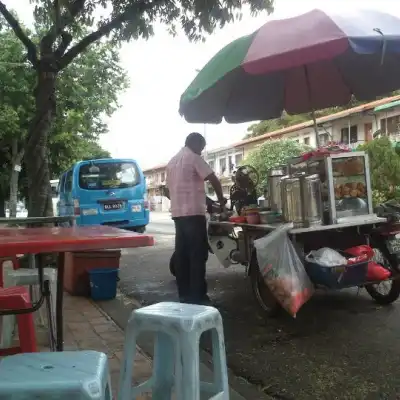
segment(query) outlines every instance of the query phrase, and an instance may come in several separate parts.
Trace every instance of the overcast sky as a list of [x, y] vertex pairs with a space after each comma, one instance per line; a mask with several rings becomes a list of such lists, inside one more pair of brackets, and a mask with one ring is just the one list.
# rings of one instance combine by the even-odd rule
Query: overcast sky
[[[182, 146], [186, 135], [193, 130], [203, 131], [203, 126], [186, 123], [178, 113], [179, 99], [181, 94], [195, 77], [196, 69], [200, 69], [219, 49], [236, 38], [254, 31], [269, 19], [290, 17], [317, 8], [333, 7], [346, 9], [356, 7], [375, 9], [400, 14], [400, 0], [275, 0], [275, 13], [268, 18], [264, 13], [254, 18], [245, 11], [243, 19], [216, 32], [207, 39], [206, 43], [190, 43], [183, 34], [171, 38], [162, 25], [156, 26], [155, 36], [147, 41], [141, 40], [124, 44], [121, 51], [122, 65], [128, 72], [131, 86], [120, 98], [121, 107], [108, 122], [110, 133], [101, 137], [101, 143], [116, 157], [135, 158], [144, 168], [165, 162]], [[240, 140], [246, 133], [248, 124], [232, 125], [223, 123], [219, 125], [206, 125], [208, 148], [221, 147]], [[15, 9], [19, 14], [21, 19], [27, 22], [33, 18], [28, 0], [4, 0], [7, 6]]]

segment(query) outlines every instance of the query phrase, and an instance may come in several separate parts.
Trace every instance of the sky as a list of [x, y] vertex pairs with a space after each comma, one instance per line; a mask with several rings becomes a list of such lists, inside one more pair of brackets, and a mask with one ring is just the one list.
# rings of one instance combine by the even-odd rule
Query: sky
[[[208, 149], [226, 146], [243, 138], [250, 124], [238, 124], [200, 125], [187, 123], [178, 113], [179, 101], [180, 96], [196, 75], [196, 70], [200, 69], [224, 46], [234, 39], [252, 32], [269, 20], [291, 17], [318, 8], [346, 9], [359, 7], [384, 11], [391, 13], [400, 14], [400, 2], [396, 0], [275, 0], [275, 12], [268, 17], [265, 12], [253, 18], [245, 8], [242, 20], [233, 23], [209, 36], [205, 43], [192, 43], [182, 34], [173, 37], [168, 34], [166, 28], [160, 24], [155, 26], [155, 35], [147, 41], [143, 40], [132, 41], [123, 45], [120, 51], [122, 66], [127, 72], [130, 82], [130, 88], [119, 96], [120, 108], [107, 121], [110, 132], [102, 136], [100, 140], [103, 147], [109, 150], [113, 157], [135, 158], [144, 169], [166, 162], [181, 148], [188, 133], [198, 131], [206, 135]], [[27, 23], [33, 18], [28, 0], [3, 0], [7, 6], [16, 10], [21, 20]]]

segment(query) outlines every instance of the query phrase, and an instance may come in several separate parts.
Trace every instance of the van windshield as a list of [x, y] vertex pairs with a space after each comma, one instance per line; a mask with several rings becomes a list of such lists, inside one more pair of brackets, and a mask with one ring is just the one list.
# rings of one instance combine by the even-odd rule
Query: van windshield
[[82, 165], [79, 170], [79, 184], [80, 188], [90, 190], [102, 190], [133, 187], [140, 182], [140, 178], [137, 166], [133, 163], [114, 162], [102, 163], [93, 163]]

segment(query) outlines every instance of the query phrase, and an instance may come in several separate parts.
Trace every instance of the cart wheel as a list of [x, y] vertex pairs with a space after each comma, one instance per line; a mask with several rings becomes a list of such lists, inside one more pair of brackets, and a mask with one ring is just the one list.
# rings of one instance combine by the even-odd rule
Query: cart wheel
[[268, 287], [265, 283], [261, 274], [255, 252], [254, 252], [251, 259], [249, 275], [250, 275], [252, 290], [258, 305], [261, 310], [266, 316], [270, 317], [274, 317], [278, 315], [282, 309], [279, 304], [274, 297]]
[[379, 304], [383, 305], [387, 305], [392, 303], [398, 299], [400, 295], [400, 281], [396, 279], [397, 280], [389, 280], [376, 284], [370, 284], [365, 286], [365, 288], [371, 297]]
[[169, 266], [170, 272], [172, 275], [172, 276], [176, 277], [175, 264], [175, 252], [174, 252], [171, 257], [170, 259]]
[[[387, 305], [392, 303], [398, 299], [400, 295], [400, 281], [396, 279], [394, 280], [387, 280], [379, 283], [366, 285], [365, 288], [371, 297], [379, 304], [383, 305]], [[396, 271], [398, 267], [397, 265], [393, 266], [380, 249], [376, 247], [374, 247], [375, 256], [374, 261], [380, 264], [389, 269]]]

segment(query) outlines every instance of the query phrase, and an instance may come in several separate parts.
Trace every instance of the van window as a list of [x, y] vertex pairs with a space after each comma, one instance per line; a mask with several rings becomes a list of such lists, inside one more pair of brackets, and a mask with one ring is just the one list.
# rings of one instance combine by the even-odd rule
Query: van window
[[70, 193], [72, 190], [72, 170], [70, 170], [66, 173], [65, 182], [65, 191], [66, 193]]
[[80, 188], [90, 190], [102, 190], [133, 187], [140, 182], [140, 175], [137, 167], [134, 163], [126, 162], [128, 163], [118, 162], [111, 162], [107, 163], [93, 163], [82, 165], [79, 170], [79, 184]]

